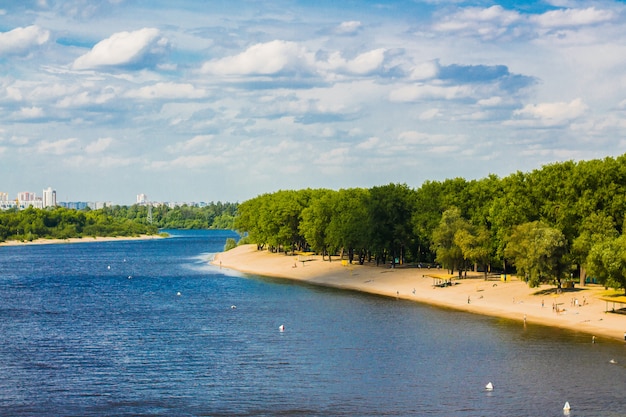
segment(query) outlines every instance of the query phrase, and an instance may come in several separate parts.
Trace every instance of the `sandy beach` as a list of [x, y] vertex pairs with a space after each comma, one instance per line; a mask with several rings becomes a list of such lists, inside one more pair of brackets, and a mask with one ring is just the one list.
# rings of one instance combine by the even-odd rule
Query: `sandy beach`
[[108, 237], [87, 237], [79, 238], [57, 239], [45, 239], [41, 238], [30, 241], [8, 240], [9, 241], [0, 242], [0, 246], [38, 245], [49, 244], [62, 244], [83, 243], [98, 242], [124, 240], [145, 240], [163, 238], [159, 235], [142, 235], [138, 236], [130, 236]]
[[[613, 304], [600, 298], [607, 292], [603, 286], [591, 285], [564, 290], [558, 295], [554, 286], [544, 285], [538, 288], [531, 288], [513, 276], [507, 276], [506, 282], [499, 280], [485, 281], [481, 273], [461, 280], [449, 275], [443, 270], [402, 267], [377, 266], [367, 263], [363, 265], [342, 263], [338, 257], [333, 258], [333, 262], [324, 261], [317, 255], [306, 256], [302, 255], [290, 256], [257, 250], [256, 245], [243, 245], [229, 251], [217, 254], [212, 262], [214, 265], [248, 274], [304, 281], [308, 283], [393, 297], [481, 314], [519, 320], [527, 325], [538, 324], [561, 327], [589, 334], [590, 343], [593, 337], [624, 340], [626, 336], [626, 315], [607, 312], [613, 308]], [[452, 286], [436, 286], [442, 281], [452, 278]], [[621, 307], [618, 303], [615, 308]]]

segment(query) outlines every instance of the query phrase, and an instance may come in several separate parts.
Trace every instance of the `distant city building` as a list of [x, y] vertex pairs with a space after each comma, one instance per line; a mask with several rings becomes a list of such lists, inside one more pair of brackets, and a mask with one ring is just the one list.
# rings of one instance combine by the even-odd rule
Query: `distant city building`
[[89, 205], [89, 203], [87, 202], [59, 202], [58, 205], [65, 208], [77, 210], [82, 210], [86, 209]]
[[17, 199], [20, 203], [24, 202], [28, 202], [35, 201], [36, 197], [36, 194], [32, 192], [19, 192], [17, 198]]
[[44, 208], [49, 207], [54, 207], [57, 205], [56, 196], [56, 191], [54, 190], [50, 187], [47, 187], [49, 188], [43, 190], [43, 206]]
[[137, 194], [136, 200], [136, 204], [140, 205], [144, 205], [148, 203], [148, 199], [147, 195], [142, 193], [143, 194]]
[[41, 198], [36, 196], [36, 194], [32, 192], [19, 192], [16, 203], [19, 209], [25, 209], [31, 207], [39, 209], [43, 208], [43, 202]]

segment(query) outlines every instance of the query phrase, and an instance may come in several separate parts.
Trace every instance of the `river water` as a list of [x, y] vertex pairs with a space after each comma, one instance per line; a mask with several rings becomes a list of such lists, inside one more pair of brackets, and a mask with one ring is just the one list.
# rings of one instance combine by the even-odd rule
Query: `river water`
[[[595, 345], [586, 334], [481, 316], [365, 294], [311, 286], [289, 281], [242, 275], [208, 265], [207, 259], [223, 248], [226, 238], [236, 236], [230, 231], [173, 231], [169, 239], [9, 247], [0, 247], [0, 416], [562, 416], [565, 402], [571, 403], [570, 416], [626, 416], [626, 345], [601, 338]], [[484, 389], [489, 381], [496, 387], [491, 392]]]

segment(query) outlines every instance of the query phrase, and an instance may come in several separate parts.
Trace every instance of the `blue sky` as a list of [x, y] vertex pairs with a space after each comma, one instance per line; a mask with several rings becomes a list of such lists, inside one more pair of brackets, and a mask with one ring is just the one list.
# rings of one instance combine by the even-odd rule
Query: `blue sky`
[[0, 189], [14, 198], [17, 192], [55, 188], [60, 201], [108, 201], [131, 205], [140, 192], [155, 201], [241, 201], [279, 189], [368, 187], [395, 182], [418, 188], [424, 181], [460, 177], [471, 179], [531, 170], [553, 162], [617, 156], [626, 152], [626, 9], [623, 2], [554, 0], [550, 2], [428, 1], [259, 1], [38, 0], [0, 3]]

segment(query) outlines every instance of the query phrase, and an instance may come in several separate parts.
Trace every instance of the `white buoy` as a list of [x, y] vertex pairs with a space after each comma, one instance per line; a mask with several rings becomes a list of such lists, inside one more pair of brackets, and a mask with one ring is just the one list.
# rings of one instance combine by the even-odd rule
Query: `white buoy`
[[283, 332], [285, 330], [285, 326], [281, 324], [278, 329], [279, 329], [280, 332]]
[[236, 305], [231, 305], [230, 309], [231, 308], [232, 309], [236, 309], [237, 308]]
[[485, 387], [486, 390], [491, 391], [495, 388], [494, 387], [492, 383], [490, 381]]
[[177, 296], [181, 296], [181, 292], [177, 292]]
[[109, 266], [108, 264], [107, 269], [110, 270], [111, 268], [110, 264]]
[[617, 364], [617, 361], [614, 359], [612, 359], [608, 362], [612, 364]]
[[569, 414], [569, 412], [571, 409], [569, 402], [566, 401], [564, 405], [563, 410], [566, 414]]

